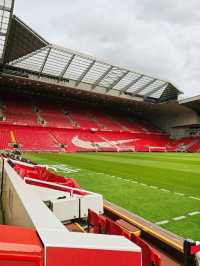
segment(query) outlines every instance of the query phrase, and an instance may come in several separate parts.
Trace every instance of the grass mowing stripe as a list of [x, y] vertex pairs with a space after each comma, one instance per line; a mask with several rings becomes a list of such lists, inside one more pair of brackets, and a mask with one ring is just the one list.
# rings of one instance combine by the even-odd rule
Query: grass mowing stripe
[[[178, 155], [175, 157], [163, 156], [156, 154], [156, 156], [155, 157], [155, 153], [132, 153], [131, 156], [131, 158], [137, 159], [141, 159], [141, 158], [145, 160], [152, 160], [152, 159], [157, 161], [158, 162], [165, 162], [167, 157], [168, 162], [173, 162], [182, 163], [183, 159], [187, 164], [193, 164], [198, 165], [200, 161], [200, 158], [195, 158], [197, 159], [187, 157], [185, 158], [184, 158], [181, 153], [181, 158], [180, 155]], [[116, 156], [119, 158], [119, 157], [124, 158], [130, 158], [130, 154], [118, 153], [120, 154]], [[111, 154], [104, 154], [107, 156], [113, 157], [113, 155]]]

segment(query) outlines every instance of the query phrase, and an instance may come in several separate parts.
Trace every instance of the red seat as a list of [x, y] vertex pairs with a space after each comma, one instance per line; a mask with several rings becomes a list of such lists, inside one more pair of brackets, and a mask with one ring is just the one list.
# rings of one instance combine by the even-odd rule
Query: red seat
[[[50, 182], [74, 188], [80, 188], [80, 186], [75, 179], [71, 178], [67, 178], [60, 176], [57, 175], [48, 171], [46, 168], [47, 167], [39, 166], [28, 166], [21, 164], [15, 163], [14, 169], [22, 178], [27, 177], [39, 180], [44, 181]], [[82, 193], [81, 191], [80, 194]]]
[[106, 221], [106, 230], [107, 234], [116, 235], [120, 235], [125, 237], [129, 239], [131, 238], [131, 234], [127, 231], [125, 230], [116, 223], [113, 221], [107, 218]]
[[107, 220], [104, 216], [98, 214], [90, 209], [88, 209], [88, 223], [89, 227], [92, 226], [92, 229], [93, 233], [105, 233], [106, 228], [106, 224]]
[[154, 252], [154, 250], [143, 240], [139, 237], [133, 236], [132, 234], [131, 239], [132, 241], [140, 247], [141, 247], [142, 251], [142, 266], [149, 266], [153, 265], [157, 266], [161, 266], [161, 260], [158, 254]]

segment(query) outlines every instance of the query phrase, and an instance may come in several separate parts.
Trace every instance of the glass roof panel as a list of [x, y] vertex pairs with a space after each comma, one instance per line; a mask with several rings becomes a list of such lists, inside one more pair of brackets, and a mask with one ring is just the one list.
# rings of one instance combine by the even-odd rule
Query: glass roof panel
[[64, 76], [66, 78], [74, 80], [79, 80], [80, 76], [86, 71], [88, 67], [91, 63], [91, 60], [80, 56], [79, 55], [75, 55], [75, 56], [68, 68]]
[[56, 76], [62, 75], [61, 74], [64, 69], [66, 65], [69, 61], [72, 55], [71, 54], [67, 54], [62, 51], [57, 49], [51, 48], [50, 52], [47, 59], [42, 72], [43, 73]]
[[0, 0], [0, 6], [5, 7], [3, 8], [11, 9], [12, 3], [14, 1], [10, 0]]
[[142, 92], [138, 94], [142, 95], [146, 95], [144, 94], [148, 93], [154, 89], [159, 88], [161, 89], [163, 87], [160, 87], [165, 85], [165, 82], [157, 80], [156, 81], [152, 83], [152, 84], [148, 86], [142, 91], [140, 91]]
[[109, 88], [111, 86], [113, 86], [114, 82], [115, 82], [121, 78], [127, 71], [119, 68], [117, 67], [113, 67], [109, 72], [102, 80], [99, 84], [101, 86]]
[[147, 84], [153, 80], [153, 78], [145, 76], [144, 76], [140, 79], [128, 89], [128, 92], [134, 92], [140, 89], [145, 88], [144, 86], [149, 85]]
[[127, 86], [129, 85], [135, 80], [141, 76], [142, 75], [133, 72], [129, 72], [125, 77], [120, 80], [118, 84], [115, 84], [117, 85], [113, 88], [119, 90], [123, 89]]
[[38, 50], [30, 55], [30, 54], [27, 56], [21, 58], [23, 59], [15, 60], [10, 64], [20, 68], [25, 69], [27, 69], [31, 71], [40, 72], [41, 67], [42, 68], [44, 61], [47, 56], [49, 49], [50, 48], [46, 47], [39, 50]]
[[85, 76], [82, 81], [88, 83], [93, 84], [106, 72], [107, 72], [110, 66], [106, 64], [105, 64], [95, 61], [94, 65], [92, 67]]
[[156, 99], [160, 98], [160, 97], [165, 90], [167, 86], [167, 83], [163, 88], [156, 92], [151, 95], [150, 96], [150, 97], [154, 98], [158, 98]]

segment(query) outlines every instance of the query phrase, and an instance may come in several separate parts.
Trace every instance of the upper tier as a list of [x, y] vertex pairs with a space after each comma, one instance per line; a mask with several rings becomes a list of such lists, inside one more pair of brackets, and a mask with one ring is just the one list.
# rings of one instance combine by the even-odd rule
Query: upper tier
[[95, 129], [99, 131], [124, 131], [140, 133], [161, 133], [160, 130], [148, 122], [143, 120], [139, 120], [132, 116], [128, 117], [121, 114], [113, 113], [94, 107], [89, 107], [83, 104], [71, 103], [59, 105], [55, 103], [51, 103], [36, 99], [33, 100], [27, 97], [15, 97], [1, 96], [0, 101], [0, 111], [1, 117], [0, 124], [31, 126], [58, 128]]

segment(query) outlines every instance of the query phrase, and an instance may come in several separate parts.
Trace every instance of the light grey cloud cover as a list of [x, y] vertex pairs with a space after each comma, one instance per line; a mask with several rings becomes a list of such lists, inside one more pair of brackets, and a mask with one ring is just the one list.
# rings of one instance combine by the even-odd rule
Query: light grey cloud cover
[[55, 1], [51, 0], [16, 0], [15, 5], [15, 13], [40, 34], [49, 41], [65, 47], [95, 56], [117, 65], [128, 67], [133, 70], [144, 73], [170, 81], [180, 89], [184, 91], [186, 97], [200, 94], [200, 0], [194, 0], [124, 0], [59, 0]]

